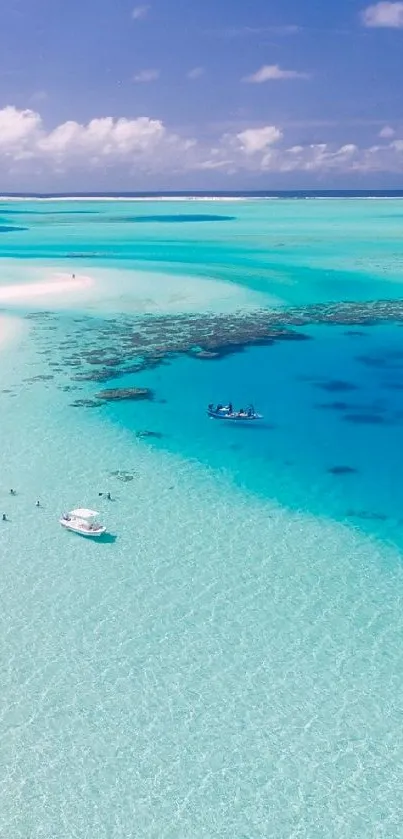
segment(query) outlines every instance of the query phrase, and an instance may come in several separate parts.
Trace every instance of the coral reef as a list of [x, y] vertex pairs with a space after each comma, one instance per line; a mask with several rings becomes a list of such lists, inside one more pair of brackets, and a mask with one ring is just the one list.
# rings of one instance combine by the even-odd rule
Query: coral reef
[[108, 389], [98, 392], [95, 397], [96, 400], [112, 401], [131, 400], [153, 400], [153, 394], [151, 390], [147, 388], [130, 387], [128, 388], [120, 388]]

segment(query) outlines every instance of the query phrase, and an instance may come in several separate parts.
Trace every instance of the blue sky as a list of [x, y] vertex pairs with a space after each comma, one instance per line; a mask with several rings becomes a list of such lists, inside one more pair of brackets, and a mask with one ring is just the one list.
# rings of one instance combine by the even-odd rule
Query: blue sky
[[250, 188], [403, 187], [403, 95], [400, 83], [403, 39], [403, 2], [380, 2], [297, 0], [156, 0], [135, 3], [128, 0], [74, 0], [10, 0], [1, 11], [0, 42], [0, 173], [4, 189], [89, 189]]

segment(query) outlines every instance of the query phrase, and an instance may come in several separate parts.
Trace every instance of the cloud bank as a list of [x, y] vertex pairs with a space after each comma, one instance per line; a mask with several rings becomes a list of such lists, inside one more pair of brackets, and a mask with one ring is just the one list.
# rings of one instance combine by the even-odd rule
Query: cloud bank
[[403, 29], [403, 2], [388, 2], [385, 0], [368, 7], [362, 12], [362, 20], [365, 26], [369, 28], [388, 28]]
[[389, 139], [395, 136], [395, 130], [390, 126], [384, 126], [379, 133], [379, 137], [383, 139]]
[[282, 138], [282, 133], [276, 126], [264, 126], [266, 127], [251, 129], [247, 129], [237, 134], [235, 139], [240, 143], [240, 147], [244, 151], [246, 155], [254, 154], [266, 150], [270, 146], [278, 141]]
[[287, 69], [282, 69], [279, 65], [275, 64], [276, 65], [264, 65], [259, 70], [243, 79], [244, 82], [258, 84], [270, 81], [293, 79], [306, 79], [310, 77], [308, 73]]
[[10, 176], [10, 172], [27, 177], [31, 174], [119, 170], [131, 175], [135, 173], [180, 175], [191, 172], [214, 170], [230, 175], [239, 172], [272, 173], [303, 172], [313, 173], [386, 172], [403, 173], [403, 139], [396, 137], [391, 128], [386, 126], [378, 143], [369, 147], [360, 147], [350, 141], [338, 146], [330, 143], [288, 144], [286, 135], [278, 126], [271, 124], [220, 134], [211, 143], [175, 132], [158, 119], [142, 116], [130, 119], [106, 117], [96, 118], [85, 124], [70, 120], [50, 129], [46, 127], [39, 113], [31, 109], [22, 110], [9, 106], [0, 110], [0, 173]]

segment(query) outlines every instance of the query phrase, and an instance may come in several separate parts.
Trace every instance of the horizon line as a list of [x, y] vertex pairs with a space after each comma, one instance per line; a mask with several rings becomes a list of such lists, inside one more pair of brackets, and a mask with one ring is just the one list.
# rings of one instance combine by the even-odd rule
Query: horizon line
[[379, 197], [390, 197], [403, 198], [403, 188], [387, 189], [340, 189], [313, 189], [252, 190], [197, 190], [127, 191], [121, 192], [117, 191], [61, 192], [8, 192], [0, 193], [0, 201], [15, 200], [41, 200], [45, 201], [58, 200], [86, 200], [90, 201], [111, 200], [121, 201], [128, 200], [138, 201], [143, 200], [229, 200], [265, 199], [286, 197], [293, 198], [326, 197], [330, 198]]

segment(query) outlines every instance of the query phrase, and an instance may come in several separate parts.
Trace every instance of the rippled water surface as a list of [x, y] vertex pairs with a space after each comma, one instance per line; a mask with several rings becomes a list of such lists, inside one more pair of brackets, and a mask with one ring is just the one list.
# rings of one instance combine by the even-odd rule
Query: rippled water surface
[[[89, 362], [71, 360], [100, 345], [111, 318], [130, 318], [182, 313], [185, 319], [201, 312], [220, 313], [343, 300], [401, 299], [403, 201], [347, 201], [198, 203], [72, 202], [4, 202], [0, 208], [0, 301], [4, 313], [22, 318], [18, 336], [0, 347], [1, 503], [8, 520], [1, 525], [0, 837], [30, 839], [242, 837], [397, 837], [401, 836], [403, 641], [402, 507], [403, 351], [400, 324], [310, 326], [301, 330], [308, 339], [250, 348], [210, 361], [174, 354], [161, 365], [102, 383], [77, 379]], [[98, 509], [110, 535], [103, 543], [92, 543], [61, 530], [58, 515], [80, 504]], [[261, 427], [237, 428], [206, 419], [206, 402], [230, 399], [240, 405], [252, 400], [265, 416]], [[152, 387], [153, 401], [110, 403], [98, 408], [71, 407], [76, 399], [92, 399], [103, 387]], [[74, 274], [94, 283], [81, 291], [33, 294], [32, 287]], [[11, 296], [16, 285], [28, 290]]]

